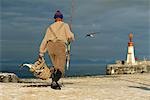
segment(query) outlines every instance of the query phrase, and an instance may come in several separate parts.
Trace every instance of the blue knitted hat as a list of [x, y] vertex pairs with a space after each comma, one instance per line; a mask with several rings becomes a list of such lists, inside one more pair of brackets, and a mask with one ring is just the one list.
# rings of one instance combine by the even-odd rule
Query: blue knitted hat
[[54, 19], [59, 18], [63, 19], [63, 14], [58, 10], [57, 10], [54, 16]]

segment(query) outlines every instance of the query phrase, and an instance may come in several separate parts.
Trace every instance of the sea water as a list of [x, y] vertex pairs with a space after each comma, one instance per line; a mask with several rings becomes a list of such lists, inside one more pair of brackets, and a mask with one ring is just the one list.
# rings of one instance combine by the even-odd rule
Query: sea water
[[[106, 72], [106, 64], [101, 62], [97, 62], [93, 63], [88, 61], [72, 61], [71, 60], [70, 65], [68, 70], [65, 70], [65, 76], [79, 76], [94, 75], [104, 75]], [[1, 61], [0, 64], [1, 62], [0, 67], [0, 72], [10, 72], [15, 73], [18, 77], [23, 78], [32, 78], [34, 77], [32, 73], [31, 73], [27, 67], [20, 68], [19, 65], [24, 62], [18, 61]], [[51, 63], [48, 63], [48, 66], [51, 66]]]

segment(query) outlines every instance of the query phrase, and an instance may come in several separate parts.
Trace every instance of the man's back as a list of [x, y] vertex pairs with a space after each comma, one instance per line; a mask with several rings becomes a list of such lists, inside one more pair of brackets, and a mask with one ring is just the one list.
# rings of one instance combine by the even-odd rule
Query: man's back
[[68, 24], [61, 21], [57, 21], [59, 22], [56, 22], [49, 26], [46, 33], [47, 35], [47, 41], [50, 40], [54, 41], [53, 40], [55, 39], [55, 35], [56, 36], [58, 40], [65, 42], [67, 42], [67, 39], [73, 37], [74, 39], [74, 36], [72, 32], [71, 32]]

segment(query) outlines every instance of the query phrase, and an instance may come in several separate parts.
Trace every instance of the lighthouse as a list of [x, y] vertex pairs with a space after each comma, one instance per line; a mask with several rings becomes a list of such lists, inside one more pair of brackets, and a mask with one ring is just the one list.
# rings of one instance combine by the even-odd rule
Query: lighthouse
[[133, 36], [133, 34], [131, 33], [129, 34], [129, 38], [130, 42], [129, 40], [128, 44], [127, 57], [127, 64], [135, 64], [135, 60], [134, 51], [134, 42], [132, 42]]

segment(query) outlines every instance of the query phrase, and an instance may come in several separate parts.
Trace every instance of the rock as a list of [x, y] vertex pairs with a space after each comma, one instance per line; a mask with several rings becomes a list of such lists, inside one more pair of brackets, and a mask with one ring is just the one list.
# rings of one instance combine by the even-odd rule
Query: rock
[[19, 78], [13, 73], [0, 73], [0, 82], [8, 83], [9, 82], [15, 83], [19, 82]]

